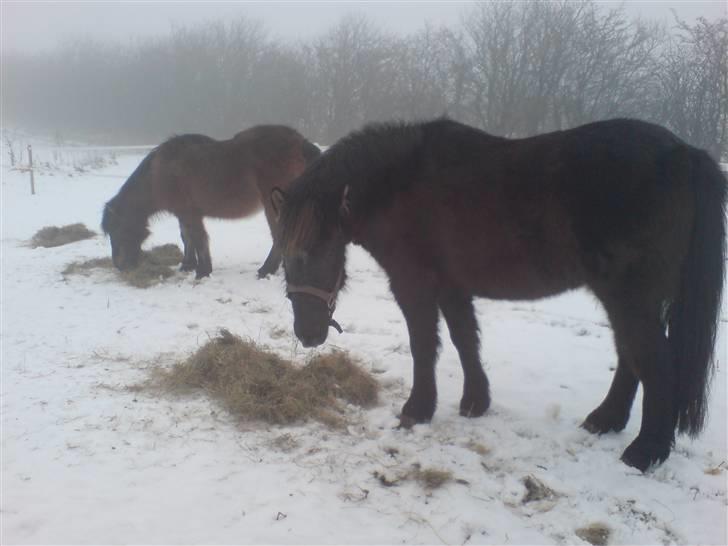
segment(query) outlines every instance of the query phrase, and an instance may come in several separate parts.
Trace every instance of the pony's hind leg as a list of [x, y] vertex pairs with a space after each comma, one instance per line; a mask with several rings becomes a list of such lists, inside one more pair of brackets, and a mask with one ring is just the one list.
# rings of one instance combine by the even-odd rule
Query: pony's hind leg
[[180, 234], [183, 242], [184, 254], [182, 262], [180, 266], [180, 271], [191, 271], [197, 268], [197, 256], [189, 234], [187, 232], [187, 228], [183, 222], [179, 219], [180, 230]]
[[638, 380], [627, 361], [627, 356], [620, 353], [617, 367], [609, 390], [604, 400], [595, 410], [591, 412], [581, 426], [593, 434], [602, 434], [613, 431], [618, 432], [624, 429], [627, 423], [638, 385]]
[[200, 279], [204, 277], [209, 276], [212, 271], [211, 259], [209, 250], [208, 235], [205, 229], [201, 215], [190, 215], [180, 219], [180, 221], [184, 226], [185, 232], [192, 244], [196, 257], [196, 279]]
[[[662, 462], [668, 457], [673, 443], [676, 418], [677, 371], [670, 352], [659, 304], [645, 302], [645, 298], [637, 296], [631, 300], [627, 299], [606, 304], [612, 325], [619, 355], [626, 354], [633, 373], [641, 382], [643, 389], [642, 420], [639, 434], [623, 453], [622, 461], [643, 471], [653, 464]], [[619, 368], [614, 380], [619, 383], [616, 388], [619, 395], [610, 400], [614, 408], [621, 403], [623, 408], [631, 398], [632, 383], [625, 371], [620, 375]]]
[[483, 415], [490, 405], [489, 382], [480, 362], [479, 347], [478, 326], [471, 298], [456, 290], [445, 290], [440, 295], [438, 300], [440, 308], [447, 323], [451, 339], [457, 350], [460, 358], [464, 374], [463, 395], [460, 404], [460, 414], [469, 417], [477, 417]]

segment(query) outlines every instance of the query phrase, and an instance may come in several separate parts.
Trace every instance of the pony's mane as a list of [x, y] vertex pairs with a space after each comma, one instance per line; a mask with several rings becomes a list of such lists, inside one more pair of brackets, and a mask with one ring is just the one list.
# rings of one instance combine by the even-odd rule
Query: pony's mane
[[[339, 214], [344, 188], [348, 186], [348, 194], [352, 203], [352, 213], [359, 215], [369, 214], [389, 201], [395, 193], [413, 182], [411, 167], [416, 168], [420, 152], [430, 132], [459, 124], [445, 119], [435, 121], [416, 123], [395, 122], [371, 124], [344, 137], [315, 160], [291, 187], [286, 197], [279, 225], [279, 240], [284, 253], [309, 250], [316, 242], [325, 238], [338, 226]], [[408, 176], [396, 176], [397, 172], [410, 168]]]
[[105, 204], [102, 215], [102, 219], [101, 226], [102, 230], [105, 235], [109, 235], [112, 229], [113, 218], [112, 217], [116, 215], [116, 213], [113, 208], [113, 199]]

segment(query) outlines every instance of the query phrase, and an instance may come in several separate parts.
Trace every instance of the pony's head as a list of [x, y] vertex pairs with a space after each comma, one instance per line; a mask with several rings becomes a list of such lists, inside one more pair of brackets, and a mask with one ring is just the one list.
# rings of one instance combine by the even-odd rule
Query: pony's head
[[150, 233], [144, 221], [135, 222], [126, 215], [121, 214], [114, 206], [111, 201], [104, 206], [101, 226], [105, 234], [109, 235], [112, 251], [112, 260], [115, 267], [122, 271], [134, 268], [138, 265], [141, 252], [142, 243]]
[[294, 332], [304, 347], [316, 347], [326, 340], [330, 325], [341, 331], [333, 316], [337, 296], [345, 281], [345, 247], [349, 240], [342, 228], [339, 215], [347, 216], [346, 189], [342, 197], [340, 209], [327, 209], [326, 199], [315, 199], [310, 196], [297, 195], [289, 199], [280, 189], [274, 188], [271, 197], [273, 208], [279, 217], [279, 243], [282, 253], [287, 289], [287, 297], [291, 300], [294, 314]]

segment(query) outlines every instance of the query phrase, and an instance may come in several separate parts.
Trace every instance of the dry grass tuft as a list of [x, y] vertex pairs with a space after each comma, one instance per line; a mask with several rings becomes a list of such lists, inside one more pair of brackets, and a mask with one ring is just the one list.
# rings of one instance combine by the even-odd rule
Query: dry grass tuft
[[[118, 273], [119, 277], [126, 283], [138, 288], [147, 288], [154, 285], [175, 274], [174, 266], [182, 262], [183, 255], [178, 246], [173, 244], [167, 244], [152, 248], [148, 251], [142, 251], [139, 265], [134, 269]], [[74, 262], [68, 265], [61, 274], [65, 276], [75, 274], [88, 276], [93, 269], [104, 269], [115, 270], [112, 260], [108, 258], [97, 258], [81, 262]]]
[[147, 288], [156, 284], [174, 275], [176, 271], [174, 267], [182, 261], [183, 255], [178, 246], [173, 244], [167, 244], [155, 247], [148, 251], [143, 251], [139, 264], [136, 268], [128, 271], [121, 272], [121, 276], [125, 282], [138, 288]]
[[439, 488], [448, 483], [454, 481], [461, 483], [467, 483], [460, 480], [454, 480], [452, 471], [434, 468], [422, 468], [419, 463], [414, 463], [410, 469], [393, 476], [389, 476], [378, 471], [374, 471], [372, 475], [378, 480], [380, 484], [386, 487], [393, 487], [407, 481], [413, 481], [417, 483], [429, 492]]
[[548, 500], [554, 499], [560, 495], [530, 474], [529, 476], [524, 477], [522, 481], [527, 491], [521, 502], [524, 504], [535, 501]]
[[88, 276], [92, 269], [113, 269], [113, 264], [111, 258], [96, 258], [81, 262], [73, 262], [67, 265], [67, 267], [61, 272], [65, 276], [78, 274]]
[[434, 490], [453, 480], [453, 476], [450, 471], [433, 468], [423, 468], [425, 469], [416, 468], [412, 473], [411, 477], [427, 490]]
[[578, 537], [595, 546], [603, 546], [607, 545], [611, 532], [610, 528], [604, 524], [600, 523], [593, 523], [585, 527], [577, 529], [575, 533]]
[[491, 452], [490, 448], [481, 443], [475, 441], [471, 439], [466, 443], [464, 447], [482, 456], [486, 456]]
[[154, 247], [150, 250], [142, 253], [143, 260], [160, 265], [169, 266], [175, 266], [181, 263], [183, 258], [183, 254], [179, 247], [175, 244], [167, 244]]
[[30, 247], [35, 248], [42, 247], [47, 248], [60, 246], [94, 237], [96, 233], [90, 230], [83, 223], [77, 223], [60, 227], [52, 226], [46, 226], [39, 230], [30, 240]]
[[378, 383], [352, 359], [348, 353], [338, 351], [313, 357], [305, 366], [299, 367], [250, 341], [245, 341], [223, 329], [218, 336], [203, 346], [186, 360], [173, 366], [170, 370], [157, 370], [151, 384], [173, 393], [182, 394], [201, 389], [215, 399], [233, 415], [243, 420], [260, 420], [275, 424], [289, 424], [312, 419], [336, 428], [344, 425], [346, 421], [341, 400], [363, 407], [370, 407], [378, 401]]
[[712, 475], [714, 476], [719, 475], [726, 471], [727, 468], [725, 460], [718, 465], [714, 467], [705, 470], [704, 473], [707, 475]]

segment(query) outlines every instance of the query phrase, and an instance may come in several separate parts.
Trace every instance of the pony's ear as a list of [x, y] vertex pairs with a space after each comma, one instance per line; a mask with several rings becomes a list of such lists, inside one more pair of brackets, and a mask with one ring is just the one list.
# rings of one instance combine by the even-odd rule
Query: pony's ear
[[348, 218], [351, 214], [351, 203], [349, 195], [349, 184], [344, 189], [342, 196], [342, 200], [340, 206], [340, 210], [339, 210], [341, 218]]
[[284, 191], [277, 187], [274, 187], [271, 192], [270, 199], [272, 207], [277, 219], [279, 219], [281, 214], [282, 208], [285, 202], [286, 197]]

